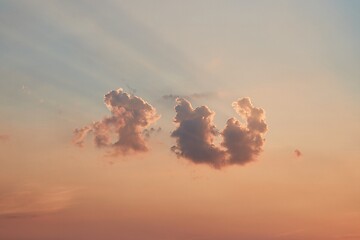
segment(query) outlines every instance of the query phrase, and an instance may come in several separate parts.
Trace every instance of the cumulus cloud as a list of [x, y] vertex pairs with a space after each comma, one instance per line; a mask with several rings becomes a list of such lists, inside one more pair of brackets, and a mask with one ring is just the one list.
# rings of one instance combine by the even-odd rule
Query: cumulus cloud
[[231, 164], [243, 164], [255, 160], [257, 156], [261, 153], [265, 141], [263, 136], [267, 130], [267, 125], [265, 122], [265, 114], [263, 109], [254, 107], [249, 98], [243, 98], [233, 103], [232, 106], [241, 117], [246, 120], [246, 125], [244, 125], [234, 118], [229, 119], [224, 130], [222, 131], [223, 141], [221, 145], [227, 149], [228, 157], [228, 162]]
[[115, 155], [119, 153], [124, 154], [131, 152], [144, 152], [148, 150], [144, 136], [144, 130], [158, 120], [160, 116], [156, 113], [156, 109], [139, 97], [126, 93], [121, 89], [114, 90], [105, 95], [104, 100], [105, 104], [111, 113], [111, 116], [103, 118], [101, 121], [97, 121], [91, 124], [81, 128], [75, 129], [73, 139], [73, 143], [81, 147], [84, 145], [84, 140], [89, 133], [92, 133], [95, 145], [100, 148], [108, 148], [112, 149]]
[[[191, 105], [189, 101], [179, 98], [175, 107], [176, 115], [174, 121], [177, 126], [176, 130], [170, 135], [176, 139], [176, 145], [171, 148], [179, 157], [184, 157], [195, 163], [203, 163], [208, 164], [216, 168], [220, 168], [229, 165], [236, 164], [243, 165], [249, 162], [256, 160], [257, 156], [262, 152], [265, 139], [264, 135], [268, 129], [265, 120], [265, 113], [263, 109], [254, 107], [249, 98], [240, 99], [232, 104], [237, 113], [245, 120], [245, 125], [234, 118], [230, 118], [227, 122], [225, 128], [220, 132], [213, 123], [213, 118], [215, 113], [205, 106], [202, 106], [194, 109]], [[215, 145], [213, 140], [219, 135], [222, 139], [221, 145]]]
[[172, 132], [171, 136], [176, 138], [176, 145], [171, 148], [179, 157], [184, 157], [196, 163], [208, 163], [215, 167], [222, 167], [225, 152], [214, 145], [214, 137], [219, 134], [213, 123], [213, 119], [214, 113], [207, 106], [203, 106], [193, 109], [189, 101], [181, 98], [176, 100], [178, 104], [175, 108], [176, 114], [174, 121], [178, 126], [176, 130]]
[[295, 148], [294, 153], [296, 157], [301, 157], [302, 156], [302, 152], [300, 150], [296, 149]]

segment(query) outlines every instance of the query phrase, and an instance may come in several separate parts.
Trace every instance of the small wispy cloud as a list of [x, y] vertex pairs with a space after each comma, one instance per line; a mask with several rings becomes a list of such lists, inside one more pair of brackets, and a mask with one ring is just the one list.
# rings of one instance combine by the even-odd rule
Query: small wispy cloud
[[164, 95], [161, 97], [165, 100], [169, 100], [174, 101], [178, 98], [181, 98], [189, 100], [199, 99], [206, 98], [218, 98], [222, 96], [223, 94], [219, 92], [204, 92], [200, 93], [193, 93], [188, 95], [170, 94]]
[[31, 185], [25, 185], [9, 191], [2, 192], [0, 196], [0, 219], [23, 218], [29, 218], [42, 216], [59, 212], [69, 207], [73, 201], [76, 188], [58, 187], [43, 187]]
[[161, 132], [162, 130], [162, 128], [160, 127], [156, 128], [152, 127], [148, 129], [144, 129], [143, 133], [145, 137], [149, 138], [152, 134]]
[[295, 157], [299, 158], [300, 157], [303, 155], [301, 151], [299, 149], [295, 149], [294, 152]]

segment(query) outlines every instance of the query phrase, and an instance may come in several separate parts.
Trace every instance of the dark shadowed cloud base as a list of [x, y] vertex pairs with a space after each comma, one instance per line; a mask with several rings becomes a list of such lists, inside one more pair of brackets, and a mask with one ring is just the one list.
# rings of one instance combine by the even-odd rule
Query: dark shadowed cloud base
[[[236, 164], [243, 165], [256, 159], [258, 155], [262, 152], [265, 139], [264, 136], [267, 130], [267, 125], [265, 122], [265, 114], [263, 109], [254, 107], [249, 98], [240, 99], [232, 104], [237, 113], [247, 122], [244, 125], [234, 118], [230, 118], [227, 122], [225, 128], [221, 131], [217, 130], [213, 122], [214, 113], [206, 106], [197, 107], [194, 110], [189, 101], [179, 97], [175, 108], [176, 114], [174, 121], [177, 126], [176, 130], [170, 135], [176, 139], [176, 145], [172, 147], [172, 151], [176, 153], [178, 157], [184, 157], [195, 163], [204, 163], [216, 168], [220, 168], [229, 165]], [[215, 137], [220, 135], [223, 139], [219, 147], [214, 144]]]
[[211, 111], [207, 106], [203, 106], [193, 109], [189, 101], [181, 98], [177, 99], [178, 104], [175, 108], [177, 114], [176, 115], [174, 121], [178, 126], [176, 130], [172, 132], [171, 136], [176, 138], [176, 145], [171, 148], [179, 157], [184, 157], [196, 163], [208, 163], [215, 167], [220, 167], [225, 164], [223, 162], [225, 156], [225, 152], [214, 145], [213, 141], [218, 132], [213, 122], [213, 117], [215, 113]]

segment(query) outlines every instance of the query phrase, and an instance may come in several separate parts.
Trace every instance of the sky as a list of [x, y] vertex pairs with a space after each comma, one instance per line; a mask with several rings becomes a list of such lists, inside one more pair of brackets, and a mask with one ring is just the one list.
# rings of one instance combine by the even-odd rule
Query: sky
[[176, 1], [154, 0], [150, 1], [84, 0], [67, 1], [23, 0], [0, 0], [0, 239], [15, 240], [93, 240], [98, 239], [115, 240], [218, 240], [331, 240], [360, 239], [360, 2], [355, 0], [275, 1], [201, 1]]

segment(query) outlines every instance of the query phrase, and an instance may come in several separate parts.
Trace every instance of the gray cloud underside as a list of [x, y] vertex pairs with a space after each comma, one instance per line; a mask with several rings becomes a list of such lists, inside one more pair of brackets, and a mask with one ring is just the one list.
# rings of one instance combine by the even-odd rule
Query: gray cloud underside
[[[172, 147], [172, 151], [176, 153], [178, 157], [183, 157], [195, 163], [204, 163], [216, 168], [220, 168], [228, 165], [237, 164], [242, 165], [254, 161], [263, 150], [263, 146], [265, 141], [264, 136], [267, 130], [267, 125], [265, 121], [265, 113], [263, 109], [254, 107], [249, 98], [240, 99], [232, 104], [233, 108], [242, 118], [246, 120], [246, 124], [243, 124], [234, 118], [230, 118], [227, 122], [225, 127], [222, 131], [218, 131], [213, 123], [213, 118], [215, 113], [205, 106], [198, 107], [194, 109], [191, 105], [189, 101], [179, 97], [175, 108], [176, 114], [174, 121], [177, 127], [170, 136], [176, 139], [176, 145]], [[214, 139], [219, 135], [223, 138], [220, 146], [214, 145]]]

